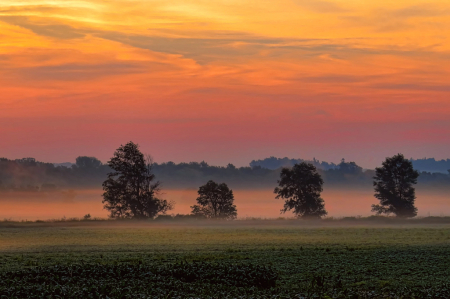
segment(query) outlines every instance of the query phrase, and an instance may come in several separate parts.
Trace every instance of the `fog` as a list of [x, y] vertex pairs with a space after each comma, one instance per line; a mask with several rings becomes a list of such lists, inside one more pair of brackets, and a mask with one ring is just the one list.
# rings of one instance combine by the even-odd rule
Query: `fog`
[[[87, 214], [96, 217], [107, 218], [107, 212], [103, 209], [101, 189], [87, 190], [59, 191], [48, 193], [30, 193], [22, 192], [0, 193], [0, 219], [23, 220], [42, 220], [81, 217]], [[328, 216], [336, 217], [355, 216], [366, 216], [373, 215], [370, 211], [371, 205], [378, 202], [373, 196], [373, 189], [325, 189], [321, 197], [325, 200], [325, 207], [328, 212]], [[235, 201], [238, 211], [238, 218], [255, 217], [266, 218], [293, 217], [292, 213], [279, 214], [284, 201], [275, 199], [272, 189], [262, 190], [248, 190], [234, 189]], [[419, 216], [450, 216], [450, 196], [448, 192], [417, 189], [417, 197], [416, 204]], [[164, 191], [162, 198], [175, 202], [175, 209], [169, 212], [175, 214], [186, 214], [190, 212], [190, 206], [196, 204], [197, 189], [172, 189]]]

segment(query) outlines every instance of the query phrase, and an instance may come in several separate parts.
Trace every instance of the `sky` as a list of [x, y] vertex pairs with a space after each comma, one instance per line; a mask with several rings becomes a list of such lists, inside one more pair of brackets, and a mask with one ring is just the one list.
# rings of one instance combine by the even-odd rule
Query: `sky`
[[29, 157], [48, 162], [72, 162], [80, 155], [94, 156], [105, 162], [121, 144], [131, 141], [140, 144], [142, 151], [151, 154], [156, 162], [206, 161], [216, 165], [247, 165], [252, 160], [272, 156], [323, 160], [333, 162], [345, 158], [367, 168], [378, 166], [385, 157], [400, 153], [413, 158], [434, 157], [438, 159], [450, 158], [450, 6], [448, 0], [369, 1], [351, 0], [214, 0], [93, 0], [89, 1], [55, 0], [0, 0], [0, 155], [11, 159]]

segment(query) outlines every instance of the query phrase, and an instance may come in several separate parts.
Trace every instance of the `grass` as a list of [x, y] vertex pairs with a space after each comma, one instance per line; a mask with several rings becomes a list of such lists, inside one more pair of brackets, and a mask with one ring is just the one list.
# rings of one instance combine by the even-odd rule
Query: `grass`
[[[255, 221], [208, 223], [148, 223], [96, 221], [89, 223], [17, 223], [8, 227], [0, 226], [0, 280], [0, 295], [18, 293], [19, 289], [11, 290], [12, 278], [18, 277], [34, 290], [26, 289], [30, 299], [37, 292], [36, 298], [42, 295], [42, 282], [34, 278], [46, 275], [54, 281], [47, 284], [46, 294], [52, 294], [57, 285], [66, 287], [65, 297], [76, 298], [86, 285], [104, 286], [114, 281], [116, 287], [118, 282], [107, 274], [120, 270], [131, 286], [123, 295], [118, 288], [105, 287], [103, 293], [114, 289], [116, 293], [108, 293], [110, 297], [134, 298], [140, 293], [144, 297], [161, 298], [170, 297], [226, 298], [227, 294], [249, 298], [289, 298], [301, 296], [305, 298], [420, 298], [428, 296], [435, 298], [450, 298], [450, 225], [442, 224], [350, 225], [331, 222], [296, 225], [290, 221]], [[219, 279], [227, 266], [233, 269], [230, 273], [253, 279], [269, 276], [276, 272], [276, 284], [266, 288], [252, 287], [252, 283], [242, 286], [231, 283], [240, 279], [229, 278], [211, 282], [202, 279], [196, 281], [184, 280], [203, 269], [216, 269]], [[90, 281], [76, 280], [73, 275], [65, 280], [63, 273], [79, 273], [90, 277]], [[141, 275], [145, 272], [169, 273], [157, 277]], [[179, 265], [186, 265], [182, 276], [176, 276]], [[98, 287], [98, 298], [107, 298]], [[154, 293], [145, 293], [156, 288], [161, 291]], [[256, 270], [251, 267], [262, 267], [267, 270]]]

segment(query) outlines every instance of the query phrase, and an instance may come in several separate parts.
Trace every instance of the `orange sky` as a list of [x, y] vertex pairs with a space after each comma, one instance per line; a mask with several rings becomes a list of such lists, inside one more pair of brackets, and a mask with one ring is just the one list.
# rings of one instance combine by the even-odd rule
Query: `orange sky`
[[337, 162], [343, 157], [367, 167], [378, 166], [384, 157], [401, 152], [408, 157], [450, 158], [450, 4], [447, 0], [385, 1], [241, 0], [195, 1], [107, 0], [77, 1], [1, 0], [0, 5], [0, 156], [15, 158], [31, 156], [40, 160], [56, 162], [73, 161], [77, 155], [92, 155], [106, 161], [120, 144], [132, 140], [142, 145], [142, 150], [152, 154], [157, 162], [205, 160], [213, 164], [247, 164], [250, 160], [270, 156], [312, 158]]

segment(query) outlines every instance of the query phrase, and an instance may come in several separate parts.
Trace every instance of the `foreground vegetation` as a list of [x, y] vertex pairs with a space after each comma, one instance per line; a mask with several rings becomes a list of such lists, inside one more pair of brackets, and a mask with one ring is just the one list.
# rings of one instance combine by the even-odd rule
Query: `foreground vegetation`
[[340, 227], [315, 223], [295, 226], [292, 221], [251, 221], [176, 223], [94, 221], [66, 223], [8, 223], [0, 227], [0, 298], [42, 298], [47, 296], [69, 298], [237, 298], [450, 298], [449, 276], [450, 272], [450, 224], [407, 224], [370, 226], [366, 225], [351, 227], [348, 223]]

